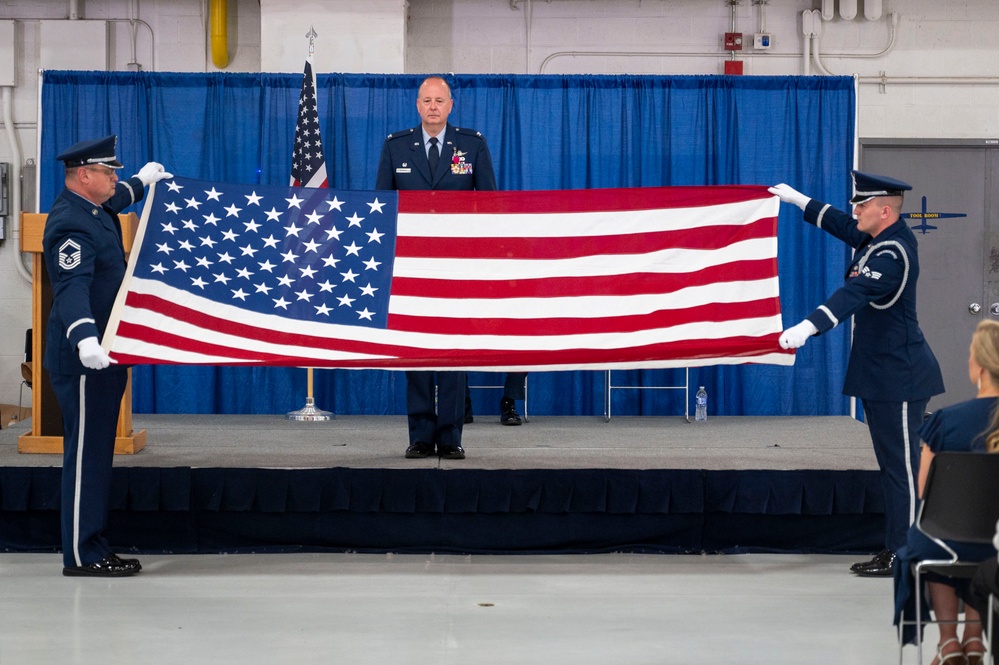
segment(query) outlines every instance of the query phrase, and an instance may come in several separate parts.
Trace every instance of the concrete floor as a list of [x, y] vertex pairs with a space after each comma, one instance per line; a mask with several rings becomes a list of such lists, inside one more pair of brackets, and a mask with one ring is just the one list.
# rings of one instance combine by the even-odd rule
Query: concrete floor
[[[899, 661], [891, 617], [892, 580], [859, 578], [847, 572], [853, 556], [764, 554], [696, 556], [640, 555], [464, 556], [347, 554], [143, 555], [144, 571], [134, 578], [104, 580], [61, 577], [60, 554], [0, 554], [0, 665], [67, 664], [148, 665], [191, 663], [255, 665], [330, 663], [395, 665], [571, 664], [592, 665], [693, 663], [866, 665]], [[906, 647], [906, 663], [915, 662], [915, 647]], [[937, 637], [931, 628], [926, 639], [934, 645]]]

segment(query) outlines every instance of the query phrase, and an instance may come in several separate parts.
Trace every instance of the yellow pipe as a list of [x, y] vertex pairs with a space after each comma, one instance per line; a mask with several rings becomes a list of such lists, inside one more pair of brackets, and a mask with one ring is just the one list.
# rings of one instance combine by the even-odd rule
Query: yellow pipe
[[225, 69], [229, 63], [227, 37], [227, 0], [210, 0], [210, 34], [212, 61], [216, 68]]

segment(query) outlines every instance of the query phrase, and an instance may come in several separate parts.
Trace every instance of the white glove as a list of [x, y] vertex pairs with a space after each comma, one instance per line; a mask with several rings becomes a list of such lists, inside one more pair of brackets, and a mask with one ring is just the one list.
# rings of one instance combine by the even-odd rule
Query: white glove
[[811, 198], [804, 195], [786, 184], [782, 183], [768, 189], [769, 192], [779, 197], [781, 201], [795, 205], [801, 209], [804, 210]]
[[817, 328], [807, 318], [800, 323], [784, 331], [779, 338], [779, 343], [782, 349], [795, 349], [803, 346], [810, 337], [818, 332]]
[[138, 177], [145, 187], [164, 179], [172, 178], [173, 174], [166, 172], [162, 164], [155, 162], [147, 162], [134, 177]]
[[106, 368], [112, 363], [116, 363], [102, 348], [96, 336], [92, 336], [81, 340], [78, 345], [79, 356], [82, 364], [89, 369], [102, 369]]

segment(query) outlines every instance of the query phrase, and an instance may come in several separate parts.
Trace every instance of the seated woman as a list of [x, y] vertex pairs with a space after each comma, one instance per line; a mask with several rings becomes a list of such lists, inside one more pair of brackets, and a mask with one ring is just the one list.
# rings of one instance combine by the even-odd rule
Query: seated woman
[[[937, 452], [949, 451], [999, 452], [999, 322], [987, 319], [979, 324], [972, 338], [968, 363], [970, 381], [978, 387], [977, 398], [944, 408], [931, 415], [921, 427], [919, 433], [924, 443], [921, 452], [918, 487], [921, 497], [931, 461]], [[926, 575], [929, 599], [937, 619], [940, 637], [933, 665], [979, 665], [984, 654], [980, 616], [971, 606], [966, 606], [963, 639], [958, 640], [956, 620], [959, 612], [959, 595], [967, 590], [959, 582]], [[895, 622], [897, 626], [903, 614], [908, 621], [915, 616], [912, 564], [925, 559], [949, 559], [950, 555], [913, 526], [909, 529], [907, 543], [898, 553], [899, 561], [895, 568]], [[962, 561], [982, 561], [996, 554], [990, 545], [947, 541]], [[906, 625], [903, 635], [904, 644], [915, 640], [915, 627]]]

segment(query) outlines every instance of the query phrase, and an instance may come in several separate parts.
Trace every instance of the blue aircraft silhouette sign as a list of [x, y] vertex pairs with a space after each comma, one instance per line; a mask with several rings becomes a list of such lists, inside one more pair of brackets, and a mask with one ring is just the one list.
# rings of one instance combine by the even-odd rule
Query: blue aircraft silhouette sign
[[927, 196], [922, 196], [922, 208], [921, 212], [903, 213], [899, 217], [911, 220], [919, 220], [919, 224], [909, 227], [925, 235], [930, 230], [936, 230], [938, 227], [928, 224], [926, 220], [933, 220], [966, 217], [968, 215], [961, 213], [927, 212]]

